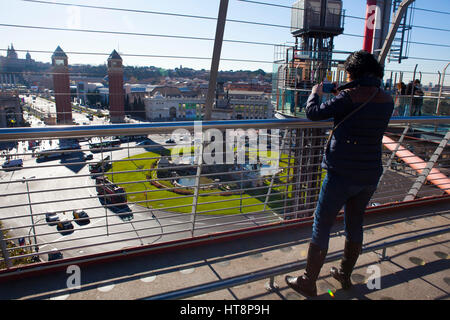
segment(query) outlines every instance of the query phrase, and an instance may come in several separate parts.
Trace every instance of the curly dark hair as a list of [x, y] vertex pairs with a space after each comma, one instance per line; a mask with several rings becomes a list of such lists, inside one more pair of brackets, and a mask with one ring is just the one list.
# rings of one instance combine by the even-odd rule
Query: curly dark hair
[[382, 79], [384, 75], [384, 69], [372, 54], [362, 50], [351, 53], [346, 60], [344, 65], [345, 69], [349, 74], [352, 80], [356, 80], [365, 76], [370, 76]]

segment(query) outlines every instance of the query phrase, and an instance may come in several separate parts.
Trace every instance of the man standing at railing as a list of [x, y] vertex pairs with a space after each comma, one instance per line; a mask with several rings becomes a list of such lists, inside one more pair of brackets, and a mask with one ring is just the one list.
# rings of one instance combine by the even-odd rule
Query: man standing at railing
[[[414, 94], [413, 100], [412, 98], [411, 115], [414, 116], [421, 116], [422, 114], [423, 98], [424, 94], [421, 88], [420, 80], [416, 79], [414, 82], [412, 87], [414, 91], [413, 96]], [[412, 92], [408, 93], [411, 94], [411, 93]]]
[[334, 127], [327, 142], [322, 167], [328, 171], [323, 182], [314, 216], [312, 235], [307, 257], [307, 263], [304, 275], [298, 277], [286, 276], [286, 282], [293, 289], [307, 296], [317, 296], [316, 282], [328, 251], [330, 230], [340, 210], [344, 207], [344, 223], [346, 238], [343, 257], [339, 268], [332, 268], [331, 275], [339, 281], [344, 289], [351, 287], [350, 277], [362, 248], [363, 238], [363, 217], [365, 209], [374, 193], [383, 170], [381, 158], [382, 152], [382, 138], [394, 108], [393, 98], [380, 88], [383, 76], [383, 68], [371, 54], [364, 51], [358, 51], [350, 55], [345, 62], [345, 69], [348, 73], [351, 82], [338, 88], [334, 98], [322, 103], [323, 84], [314, 86], [308, 99], [306, 114], [309, 119], [315, 121], [334, 119]]

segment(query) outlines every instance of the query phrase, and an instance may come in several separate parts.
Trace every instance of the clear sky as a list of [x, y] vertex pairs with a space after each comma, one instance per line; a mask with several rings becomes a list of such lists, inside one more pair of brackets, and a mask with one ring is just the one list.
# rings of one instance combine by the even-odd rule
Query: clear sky
[[[0, 55], [6, 55], [6, 49], [12, 42], [17, 50], [34, 50], [53, 51], [59, 45], [67, 52], [89, 53], [87, 54], [69, 54], [69, 64], [86, 63], [96, 65], [105, 63], [108, 54], [115, 48], [123, 56], [125, 65], [155, 66], [164, 68], [187, 67], [198, 69], [210, 69], [213, 41], [165, 38], [150, 36], [148, 34], [187, 36], [213, 39], [215, 34], [216, 21], [136, 12], [115, 11], [27, 2], [20, 0], [0, 0], [0, 44]], [[173, 13], [217, 18], [219, 4], [219, 0], [63, 0], [47, 0], [55, 2]], [[232, 59], [256, 60], [260, 62], [221, 61], [220, 70], [251, 70], [262, 69], [271, 73], [275, 47], [268, 45], [263, 45], [223, 42], [222, 58]], [[227, 19], [241, 20], [285, 26], [290, 24], [290, 9], [267, 6], [235, 0], [229, 0]], [[224, 39], [260, 42], [272, 44], [281, 44], [294, 41], [288, 28], [239, 23], [227, 21]], [[414, 25], [450, 29], [450, 15], [415, 10]], [[387, 64], [387, 69], [413, 71], [415, 64], [419, 64], [418, 71], [436, 73], [445, 67], [446, 62], [427, 61], [408, 59], [401, 64], [393, 63]], [[413, 28], [411, 40], [416, 42], [437, 43], [450, 45], [450, 32]], [[450, 60], [450, 48], [410, 44], [410, 56]], [[137, 35], [109, 34], [31, 29], [4, 26], [5, 24], [16, 25], [110, 31], [145, 34]], [[353, 51], [361, 49], [363, 39], [342, 35], [335, 38], [335, 50]], [[365, 0], [343, 0], [346, 15], [362, 17], [365, 15]], [[416, 0], [416, 7], [450, 12], [450, 0]], [[344, 33], [364, 35], [364, 21], [346, 17]], [[206, 59], [192, 59], [141, 57], [135, 57], [126, 55], [161, 55], [168, 56], [201, 57]], [[41, 61], [50, 61], [51, 54], [31, 52], [32, 58]], [[295, 0], [260, 0], [260, 2], [274, 3], [290, 7]], [[437, 76], [423, 74], [423, 83], [437, 82]], [[345, 55], [335, 55], [334, 58], [345, 59]], [[24, 58], [26, 52], [19, 52], [19, 57]], [[446, 84], [450, 85], [450, 76], [448, 74]], [[408, 72], [404, 77], [413, 77]]]

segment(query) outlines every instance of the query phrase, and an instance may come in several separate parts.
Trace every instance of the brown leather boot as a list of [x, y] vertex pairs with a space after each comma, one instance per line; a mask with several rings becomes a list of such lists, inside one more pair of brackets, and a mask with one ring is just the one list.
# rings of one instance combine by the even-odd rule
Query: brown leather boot
[[352, 286], [351, 279], [351, 275], [358, 258], [361, 252], [362, 247], [362, 243], [357, 243], [346, 240], [345, 242], [344, 253], [343, 257], [341, 261], [340, 268], [332, 267], [330, 272], [333, 278], [337, 280], [341, 283], [343, 289], [348, 289]]
[[327, 252], [327, 250], [322, 249], [318, 246], [313, 243], [310, 243], [308, 251], [307, 262], [304, 275], [299, 277], [286, 276], [285, 279], [289, 287], [302, 294], [309, 297], [313, 297], [317, 296], [317, 291], [316, 282], [319, 275], [321, 269], [324, 263]]

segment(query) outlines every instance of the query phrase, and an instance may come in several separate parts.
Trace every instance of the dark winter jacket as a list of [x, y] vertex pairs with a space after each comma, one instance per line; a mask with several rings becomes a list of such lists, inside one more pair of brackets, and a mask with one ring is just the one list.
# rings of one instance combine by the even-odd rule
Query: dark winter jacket
[[[382, 152], [382, 138], [392, 114], [394, 106], [392, 97], [380, 89], [379, 93], [365, 106], [347, 119], [336, 129], [322, 162], [322, 167], [337, 174], [344, 176], [351, 182], [355, 184], [376, 185], [383, 171], [381, 158]], [[307, 117], [313, 121], [333, 119], [336, 126], [345, 116], [368, 100], [381, 85], [381, 81], [375, 78], [367, 77], [349, 83], [339, 88], [340, 94], [332, 99], [321, 104], [318, 94], [311, 94], [308, 99], [306, 110]]]

